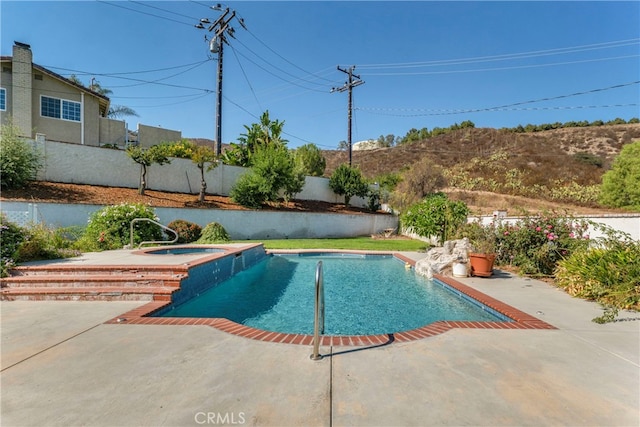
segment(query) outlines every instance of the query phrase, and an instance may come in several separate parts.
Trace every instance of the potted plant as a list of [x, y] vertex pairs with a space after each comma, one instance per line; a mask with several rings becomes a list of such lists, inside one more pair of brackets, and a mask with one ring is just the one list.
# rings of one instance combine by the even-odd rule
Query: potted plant
[[496, 237], [494, 225], [485, 226], [478, 222], [472, 222], [465, 225], [458, 230], [458, 234], [469, 239], [473, 250], [468, 253], [471, 268], [470, 272], [472, 276], [489, 277], [493, 274], [493, 267], [496, 257]]

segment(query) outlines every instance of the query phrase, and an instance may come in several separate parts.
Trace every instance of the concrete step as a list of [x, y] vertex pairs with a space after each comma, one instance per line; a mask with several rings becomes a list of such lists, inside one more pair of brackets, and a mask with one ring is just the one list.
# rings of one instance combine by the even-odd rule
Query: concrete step
[[129, 266], [89, 265], [85, 266], [68, 264], [69, 265], [45, 265], [19, 266], [12, 269], [11, 272], [12, 277], [50, 275], [79, 275], [120, 276], [125, 275], [129, 276], [136, 275], [140, 276], [157, 275], [162, 275], [173, 276], [177, 278], [187, 277], [188, 273], [188, 266], [182, 265], [167, 265], [137, 266], [133, 267]]
[[174, 287], [130, 287], [130, 288], [106, 286], [88, 286], [86, 287], [62, 287], [58, 288], [54, 287], [4, 288], [0, 290], [0, 300], [12, 301], [19, 300], [55, 300], [78, 301], [112, 301], [116, 300], [123, 301], [129, 300], [136, 301], [171, 301], [171, 294], [178, 289]]
[[42, 275], [13, 276], [0, 279], [1, 288], [25, 288], [34, 287], [41, 288], [45, 287], [60, 288], [71, 287], [69, 288], [86, 287], [122, 287], [126, 288], [135, 287], [164, 287], [179, 288], [181, 278], [170, 275], [110, 275], [82, 274], [70, 274], [58, 275], [54, 274]]

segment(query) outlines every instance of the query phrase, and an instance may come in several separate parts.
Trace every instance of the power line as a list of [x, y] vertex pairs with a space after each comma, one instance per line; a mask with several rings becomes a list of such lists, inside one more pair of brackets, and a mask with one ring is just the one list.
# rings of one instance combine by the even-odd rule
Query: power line
[[[205, 60], [176, 66], [148, 70], [130, 71], [126, 72], [104, 73], [100, 73], [101, 76], [113, 76], [135, 74], [143, 74], [164, 71], [172, 70], [181, 68], [188, 67], [195, 65], [201, 65], [206, 62], [210, 61], [210, 58]], [[41, 65], [44, 67], [50, 69], [58, 69], [68, 71], [74, 71], [76, 70], [72, 70], [60, 67], [47, 65]], [[97, 73], [93, 73], [78, 71], [76, 71], [77, 75], [97, 75]]]
[[[324, 87], [326, 87], [326, 84], [319, 83], [296, 76], [274, 65], [268, 61], [257, 54], [244, 44], [239, 41], [237, 42], [254, 55], [265, 63], [277, 70], [295, 79], [303, 82], [312, 84]], [[251, 59], [239, 52], [239, 54], [252, 63], [264, 71], [275, 77], [288, 83], [293, 85], [307, 89], [312, 91], [316, 91], [326, 93], [326, 89], [322, 90], [309, 88], [293, 81], [288, 80], [280, 76], [273, 73]]]
[[375, 64], [360, 64], [359, 68], [368, 68], [372, 69], [381, 68], [407, 68], [433, 66], [455, 65], [482, 62], [495, 61], [554, 55], [579, 52], [590, 50], [614, 48], [637, 44], [640, 43], [640, 38], [629, 39], [570, 47], [525, 52], [519, 53], [495, 55], [478, 57], [452, 59], [448, 60], [441, 60], [401, 63]]
[[248, 33], [264, 46], [273, 53], [286, 62], [307, 74], [312, 75], [326, 81], [332, 83], [336, 83], [333, 81], [320, 76], [318, 76], [302, 68], [293, 62], [284, 57], [277, 52], [266, 44], [266, 43], [255, 35], [250, 31], [248, 29]]
[[237, 61], [239, 66], [248, 85], [260, 110], [262, 110], [262, 108], [259, 100], [244, 69], [239, 59], [236, 51], [232, 44], [230, 46], [231, 48]]
[[[93, 73], [81, 70], [77, 70], [64, 68], [60, 67], [46, 67], [49, 68], [62, 70], [74, 73], [80, 73], [86, 75], [91, 75], [105, 77], [110, 77], [118, 79], [134, 81], [139, 82], [145, 84], [154, 84], [178, 88], [189, 89], [203, 91], [207, 92], [211, 92], [210, 89], [191, 87], [190, 86], [180, 85], [165, 83], [160, 82], [160, 80], [166, 80], [167, 78], [174, 77], [178, 75], [191, 70], [203, 64], [208, 61], [204, 61], [202, 62], [196, 63], [197, 65], [183, 72], [175, 74], [171, 76], [160, 79], [153, 81], [146, 80], [107, 74], [99, 73]], [[110, 86], [113, 87], [128, 87], [133, 85], [124, 85], [122, 86]]]
[[193, 25], [185, 22], [155, 14], [149, 13], [132, 8], [126, 7], [119, 4], [113, 3], [107, 1], [101, 0], [96, 0], [97, 2], [124, 9], [136, 12], [142, 14], [166, 20], [191, 27]]
[[[225, 100], [229, 102], [255, 119], [260, 120], [260, 117], [252, 113], [248, 110], [239, 104], [233, 101], [227, 97], [223, 96]], [[281, 132], [286, 135], [306, 143], [313, 143], [313, 142], [292, 134], [284, 131]], [[315, 145], [322, 146], [324, 145], [317, 144]], [[325, 146], [328, 147], [330, 146]]]
[[420, 75], [427, 75], [450, 74], [464, 73], [508, 70], [532, 68], [538, 68], [550, 66], [567, 65], [614, 60], [640, 57], [640, 55], [634, 54], [636, 55], [626, 55], [614, 57], [598, 58], [594, 59], [570, 61], [541, 64], [535, 64], [516, 66], [498, 67], [461, 70], [437, 71], [411, 72], [399, 72], [377, 73], [367, 73], [366, 76], [397, 76]]
[[187, 103], [192, 102], [204, 97], [211, 95], [211, 93], [206, 93], [202, 94], [188, 95], [192, 98], [187, 100], [169, 103], [153, 105], [139, 106], [132, 106], [132, 108], [144, 109], [145, 108], [156, 108], [161, 107], [172, 106]]
[[183, 17], [187, 18], [191, 20], [198, 20], [198, 18], [182, 14], [166, 9], [165, 9], [145, 3], [140, 2], [132, 0], [128, 0], [129, 2], [143, 6], [166, 12], [170, 13], [174, 15]]
[[640, 84], [640, 80], [627, 83], [619, 84], [602, 88], [598, 88], [574, 93], [518, 102], [499, 106], [474, 109], [444, 110], [415, 109], [362, 107], [357, 109], [363, 111], [426, 111], [426, 113], [420, 114], [387, 114], [405, 117], [410, 117], [436, 115], [457, 114], [482, 112], [489, 111], [516, 111], [506, 109], [532, 103], [542, 102], [573, 97], [616, 89], [630, 86]]
[[417, 114], [398, 114], [386, 113], [370, 110], [366, 108], [356, 108], [356, 110], [363, 111], [373, 114], [398, 117], [412, 117], [435, 116], [465, 114], [484, 112], [527, 111], [560, 110], [590, 109], [609, 108], [614, 108], [639, 106], [640, 104], [634, 103], [628, 104], [593, 105], [575, 106], [552, 106], [546, 107], [496, 108], [477, 110], [433, 110], [429, 113]]

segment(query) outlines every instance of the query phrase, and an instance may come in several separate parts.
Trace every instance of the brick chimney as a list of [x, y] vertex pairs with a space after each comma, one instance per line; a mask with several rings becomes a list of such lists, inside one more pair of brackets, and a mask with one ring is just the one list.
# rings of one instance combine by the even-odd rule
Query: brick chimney
[[32, 52], [29, 44], [14, 41], [12, 64], [12, 102], [13, 122], [20, 130], [23, 135], [32, 139], [33, 127], [33, 120], [32, 91], [33, 79]]

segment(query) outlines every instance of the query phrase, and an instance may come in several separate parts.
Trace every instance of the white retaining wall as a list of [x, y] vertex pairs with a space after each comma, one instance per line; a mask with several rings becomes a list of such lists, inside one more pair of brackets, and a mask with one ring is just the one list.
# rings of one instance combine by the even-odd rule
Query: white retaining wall
[[[397, 228], [399, 219], [394, 215], [366, 214], [348, 215], [342, 214], [304, 213], [273, 211], [256, 211], [171, 208], [154, 208], [159, 220], [164, 225], [176, 219], [183, 219], [204, 226], [211, 222], [217, 222], [224, 226], [233, 240], [252, 239], [315, 238], [350, 237], [377, 234], [388, 228]], [[52, 227], [65, 227], [78, 225], [85, 226], [91, 213], [103, 207], [99, 205], [73, 204], [39, 203], [36, 207], [40, 221]], [[0, 207], [3, 212], [33, 212], [35, 206], [27, 202], [17, 202], [3, 201]], [[15, 213], [7, 216], [16, 217]]]
[[[38, 173], [37, 180], [57, 182], [131, 188], [138, 188], [141, 166], [136, 163], [122, 150], [109, 149], [50, 141], [36, 144], [44, 155], [44, 166]], [[191, 160], [172, 158], [170, 164], [162, 165], [155, 164], [147, 168], [147, 177], [148, 189], [162, 191], [198, 194], [200, 187], [200, 171]], [[205, 173], [208, 194], [228, 196], [238, 178], [250, 169], [220, 164], [219, 166]], [[303, 200], [316, 200], [342, 204], [344, 198], [335, 194], [329, 187], [327, 178], [315, 177], [307, 177], [303, 191], [294, 197]], [[352, 206], [367, 207], [367, 199], [354, 197], [349, 201]]]

